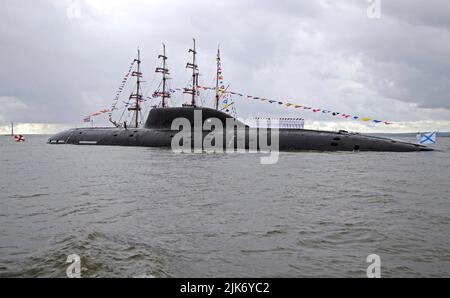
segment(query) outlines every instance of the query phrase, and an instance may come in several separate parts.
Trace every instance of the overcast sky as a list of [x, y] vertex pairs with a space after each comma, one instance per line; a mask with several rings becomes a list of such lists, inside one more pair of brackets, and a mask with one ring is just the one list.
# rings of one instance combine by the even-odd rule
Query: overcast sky
[[[237, 92], [291, 102], [334, 111], [396, 122], [391, 126], [368, 124], [305, 111], [236, 98], [236, 108], [239, 117], [268, 116], [300, 116], [305, 118], [307, 127], [326, 129], [347, 129], [359, 131], [423, 131], [433, 129], [450, 130], [450, 1], [380, 0], [381, 6], [362, 0], [335, 1], [329, 0], [234, 0], [219, 1], [193, 0], [79, 0], [0, 0], [0, 132], [5, 134], [10, 121], [22, 123], [19, 127], [24, 133], [49, 132], [72, 126], [82, 126], [83, 116], [111, 106], [112, 99], [139, 46], [142, 52], [145, 95], [150, 96], [160, 81], [154, 73], [163, 41], [167, 47], [172, 87], [185, 87], [189, 80], [189, 74], [185, 67], [193, 36], [197, 40], [201, 85], [213, 85], [216, 49], [220, 43], [225, 83]], [[170, 105], [179, 105], [189, 100], [184, 95], [175, 95]], [[212, 105], [212, 93], [201, 96], [205, 105]], [[105, 115], [94, 119], [97, 125], [107, 124]]]

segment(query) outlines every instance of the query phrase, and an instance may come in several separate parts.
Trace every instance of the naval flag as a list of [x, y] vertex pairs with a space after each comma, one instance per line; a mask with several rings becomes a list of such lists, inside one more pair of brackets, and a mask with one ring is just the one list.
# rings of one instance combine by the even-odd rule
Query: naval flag
[[438, 132], [434, 131], [430, 133], [424, 133], [420, 135], [420, 138], [418, 138], [418, 143], [422, 145], [429, 144], [436, 144], [436, 135], [437, 133]]
[[25, 139], [23, 135], [15, 135], [14, 138], [15, 138], [15, 142], [25, 142]]

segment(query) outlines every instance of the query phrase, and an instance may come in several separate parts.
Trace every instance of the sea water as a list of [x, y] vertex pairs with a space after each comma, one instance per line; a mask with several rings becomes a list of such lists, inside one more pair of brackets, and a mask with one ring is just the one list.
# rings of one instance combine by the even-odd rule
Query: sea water
[[47, 136], [27, 136], [26, 143], [15, 143], [11, 137], [0, 137], [0, 277], [66, 277], [67, 257], [74, 254], [80, 257], [82, 277], [366, 277], [367, 255], [376, 254], [381, 258], [381, 277], [450, 277], [450, 138], [438, 138], [440, 151], [404, 153], [350, 152], [321, 153], [313, 152], [281, 153], [277, 164], [261, 165], [259, 154], [175, 154], [169, 149], [95, 146], [46, 145]]

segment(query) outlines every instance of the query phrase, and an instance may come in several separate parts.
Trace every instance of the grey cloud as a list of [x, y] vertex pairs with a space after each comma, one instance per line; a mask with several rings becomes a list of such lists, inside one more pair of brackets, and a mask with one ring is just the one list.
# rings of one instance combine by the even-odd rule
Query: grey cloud
[[413, 26], [418, 25], [424, 25], [436, 27], [440, 27], [446, 30], [450, 30], [450, 21], [449, 14], [450, 6], [448, 1], [444, 0], [422, 1], [398, 0], [394, 1], [383, 1], [383, 10], [386, 14], [401, 18]]
[[[382, 1], [382, 19], [372, 21], [366, 17], [367, 2], [363, 0], [342, 2], [328, 1], [164, 1], [157, 2], [133, 1], [116, 9], [102, 11], [82, 0], [82, 19], [70, 19], [65, 15], [69, 1], [5, 1], [0, 12], [0, 98], [14, 98], [14, 104], [0, 106], [0, 121], [13, 120], [27, 122], [79, 122], [83, 115], [108, 106], [128, 64], [134, 56], [136, 45], [142, 47], [144, 71], [147, 81], [146, 90], [151, 91], [157, 81], [153, 73], [162, 41], [168, 45], [169, 61], [173, 77], [172, 84], [177, 87], [187, 83], [189, 76], [184, 68], [192, 36], [197, 38], [203, 84], [210, 84], [214, 70], [214, 57], [217, 45], [221, 43], [225, 78], [235, 90], [261, 96], [296, 99], [310, 105], [376, 116], [372, 105], [379, 103], [375, 112], [394, 120], [412, 120], [426, 117], [447, 117], [450, 113], [440, 111], [424, 113], [420, 108], [433, 108], [450, 109], [450, 37], [449, 29], [450, 11], [448, 1], [435, 1], [432, 5], [421, 1]], [[290, 114], [291, 110], [280, 110], [261, 103], [256, 106], [247, 102], [238, 104], [239, 112], [245, 117], [252, 114], [283, 113]], [[411, 103], [418, 104], [418, 109], [402, 113]], [[314, 120], [331, 120], [319, 116], [304, 114]], [[179, 105], [183, 97], [174, 97]]]

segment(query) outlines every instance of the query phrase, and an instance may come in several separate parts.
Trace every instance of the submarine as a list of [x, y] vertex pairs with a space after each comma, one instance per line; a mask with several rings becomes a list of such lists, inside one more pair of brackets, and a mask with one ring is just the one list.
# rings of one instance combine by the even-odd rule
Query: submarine
[[[48, 139], [48, 144], [98, 145], [132, 146], [155, 147], [171, 147], [173, 139], [181, 130], [181, 128], [174, 128], [172, 124], [176, 119], [185, 119], [189, 122], [192, 132], [196, 129], [201, 129], [202, 140], [201, 145], [202, 147], [206, 137], [215, 132], [215, 139], [223, 137], [223, 146], [229, 146], [229, 132], [225, 132], [227, 121], [232, 122], [235, 128], [232, 133], [233, 147], [237, 149], [239, 135], [246, 137], [243, 141], [246, 150], [251, 148], [252, 137], [256, 136], [257, 150], [261, 149], [264, 145], [258, 132], [261, 128], [250, 127], [226, 113], [208, 107], [183, 106], [185, 107], [155, 108], [151, 109], [143, 128], [128, 127], [82, 128], [70, 129], [56, 134]], [[382, 137], [378, 137], [344, 131], [337, 132], [301, 129], [277, 128], [279, 151], [377, 151], [396, 152], [433, 151], [428, 147], [412, 143], [404, 142]], [[206, 123], [212, 119], [218, 119], [223, 126], [223, 132], [216, 129], [205, 129]], [[196, 126], [195, 113], [201, 114], [201, 127]], [[268, 142], [272, 141], [271, 137], [272, 128], [267, 128]], [[191, 148], [196, 148], [193, 138], [190, 144]]]
[[[124, 122], [120, 124], [111, 118], [112, 112], [116, 108], [119, 92], [109, 113], [109, 119], [114, 126], [108, 127], [74, 128], [55, 134], [48, 139], [47, 144], [62, 144], [85, 145], [158, 147], [174, 148], [174, 146], [183, 146], [183, 148], [205, 150], [205, 143], [226, 149], [264, 150], [295, 151], [375, 151], [398, 152], [430, 151], [434, 149], [425, 146], [386, 138], [348, 132], [342, 130], [338, 132], [292, 128], [258, 127], [251, 127], [240, 121], [234, 116], [219, 109], [219, 100], [225, 89], [219, 82], [221, 77], [220, 54], [218, 50], [218, 62], [216, 84], [215, 108], [197, 106], [199, 72], [196, 62], [196, 51], [194, 38], [194, 47], [188, 51], [193, 55], [191, 63], [187, 63], [186, 68], [192, 69], [192, 85], [188, 88], [184, 88], [183, 93], [191, 95], [191, 102], [180, 107], [168, 107], [167, 101], [171, 96], [167, 83], [169, 72], [166, 63], [167, 58], [163, 43], [163, 54], [157, 57], [163, 61], [161, 67], [156, 68], [156, 72], [162, 74], [161, 91], [156, 91], [153, 97], [162, 97], [160, 106], [153, 106], [150, 110], [144, 124], [140, 123], [141, 104], [144, 100], [141, 89], [140, 52], [131, 65], [129, 73], [132, 77], [136, 77], [136, 89], [128, 99], [134, 103], [126, 108], [133, 116], [130, 123]], [[131, 67], [137, 63], [137, 70], [131, 72]], [[184, 125], [174, 125], [180, 118]]]

